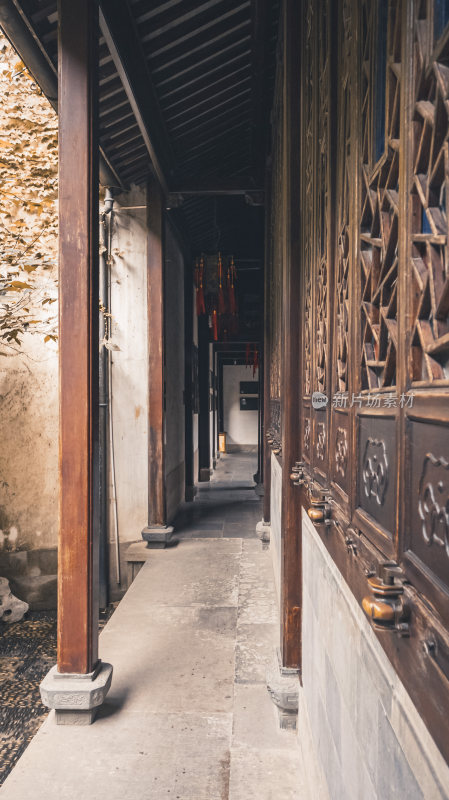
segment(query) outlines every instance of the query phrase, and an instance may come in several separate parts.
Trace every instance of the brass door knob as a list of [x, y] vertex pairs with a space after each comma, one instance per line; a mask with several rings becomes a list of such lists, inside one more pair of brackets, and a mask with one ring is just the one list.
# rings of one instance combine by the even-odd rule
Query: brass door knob
[[307, 512], [310, 519], [315, 523], [320, 523], [324, 522], [326, 518], [325, 511], [324, 507], [313, 507], [309, 508]]
[[393, 606], [388, 603], [378, 599], [369, 596], [363, 598], [362, 603], [363, 611], [376, 622], [385, 623], [395, 623], [395, 610]]

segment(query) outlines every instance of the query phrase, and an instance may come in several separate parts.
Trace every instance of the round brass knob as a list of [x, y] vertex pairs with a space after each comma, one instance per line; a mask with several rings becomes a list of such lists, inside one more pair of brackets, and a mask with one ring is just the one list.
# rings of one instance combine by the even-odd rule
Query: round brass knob
[[368, 596], [362, 599], [362, 607], [366, 614], [375, 621], [386, 623], [387, 622], [394, 623], [395, 615], [393, 606], [381, 600], [378, 600]]
[[317, 508], [311, 507], [313, 508], [309, 508], [307, 512], [310, 519], [315, 523], [319, 523], [324, 522], [325, 518], [325, 513], [323, 508]]

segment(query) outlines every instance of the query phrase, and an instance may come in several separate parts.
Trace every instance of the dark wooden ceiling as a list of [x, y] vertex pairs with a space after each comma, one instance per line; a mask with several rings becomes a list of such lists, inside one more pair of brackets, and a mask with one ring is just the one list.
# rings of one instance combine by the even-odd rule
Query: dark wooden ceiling
[[[187, 237], [193, 253], [221, 250], [235, 255], [237, 259], [253, 258], [260, 268], [263, 262], [263, 209], [244, 202], [247, 191], [257, 192], [262, 188], [269, 130], [269, 118], [274, 84], [279, 10], [279, 0], [100, 0], [99, 81], [100, 142], [102, 153], [123, 186], [144, 183], [151, 169], [156, 171], [169, 197], [176, 196], [180, 208], [171, 212]], [[28, 30], [47, 73], [45, 83], [57, 86], [57, 0], [1, 0], [0, 6], [11, 6]], [[56, 94], [56, 87], [46, 94]]]
[[[119, 70], [111, 42], [130, 63], [129, 75], [135, 79], [132, 89], [146, 101], [152, 113], [150, 136], [155, 142], [168, 187], [173, 191], [201, 183], [225, 182], [233, 176], [246, 175], [249, 187], [259, 188], [274, 77], [279, 0], [102, 0], [99, 8], [111, 35], [100, 35], [100, 121], [101, 145], [113, 168], [125, 184], [144, 181], [150, 168], [150, 155]], [[43, 0], [13, 0], [56, 71], [57, 62], [57, 3]]]

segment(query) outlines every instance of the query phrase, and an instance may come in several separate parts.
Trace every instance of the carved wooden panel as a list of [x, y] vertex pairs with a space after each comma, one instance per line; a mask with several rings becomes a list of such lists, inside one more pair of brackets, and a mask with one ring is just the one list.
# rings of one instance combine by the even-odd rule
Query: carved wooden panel
[[331, 456], [330, 474], [332, 481], [338, 485], [347, 495], [349, 490], [350, 464], [350, 440], [349, 417], [347, 412], [339, 411], [333, 409], [333, 425], [332, 430], [333, 434], [333, 444]]
[[[300, 450], [308, 486], [316, 479], [329, 490], [328, 525], [317, 525], [318, 533], [359, 599], [367, 595], [366, 575], [381, 571], [380, 565], [391, 559], [400, 566], [410, 610], [410, 639], [383, 633], [378, 637], [435, 737], [439, 735], [439, 717], [428, 709], [438, 709], [438, 698], [447, 697], [448, 660], [443, 647], [449, 628], [449, 254], [448, 232], [449, 172], [449, 3], [432, 0], [340, 0], [336, 3], [306, 2], [303, 6], [301, 94], [303, 98], [301, 228], [303, 391]], [[322, 46], [326, 17], [323, 8], [332, 14], [332, 33], [326, 53]], [[327, 409], [317, 408], [316, 391], [329, 395]], [[430, 638], [436, 643], [432, 657], [423, 656], [423, 646]], [[433, 689], [420, 705], [422, 688], [430, 676]], [[333, 403], [336, 392], [343, 401]]]
[[350, 248], [350, 222], [349, 201], [351, 181], [350, 139], [351, 127], [351, 54], [352, 32], [350, 24], [350, 9], [345, 2], [342, 9], [343, 19], [339, 56], [339, 83], [338, 106], [337, 184], [336, 201], [337, 229], [336, 273], [335, 288], [335, 336], [336, 342], [333, 369], [333, 391], [338, 392], [346, 392], [348, 388], [349, 328], [350, 285], [349, 280]]
[[409, 251], [411, 255], [407, 298], [410, 321], [408, 360], [408, 377], [415, 394], [413, 407], [405, 409], [407, 420], [407, 456], [404, 468], [407, 495], [410, 500], [406, 503], [402, 558], [406, 565], [408, 577], [425, 595], [449, 625], [449, 416], [448, 412], [449, 350], [449, 254], [448, 249], [449, 127], [449, 33], [445, 28], [449, 20], [449, 10], [445, 4], [417, 3], [414, 24], [413, 104], [411, 118], [413, 134], [409, 171], [411, 214]]
[[329, 68], [328, 15], [327, 0], [321, 0], [315, 4], [318, 17], [316, 22], [318, 45], [316, 65], [317, 72], [315, 82], [317, 86], [318, 105], [316, 136], [316, 182], [315, 186], [316, 202], [316, 218], [315, 229], [316, 245], [315, 268], [315, 321], [314, 328], [316, 338], [314, 352], [314, 371], [315, 375], [314, 390], [326, 393], [327, 389], [328, 354], [329, 341], [328, 330], [329, 321], [328, 306], [328, 275], [329, 197], [330, 190], [329, 181]]
[[[416, 566], [429, 575], [433, 575], [447, 587], [449, 572], [449, 431], [447, 427], [433, 422], [422, 421], [411, 424], [411, 496], [415, 512], [410, 517], [410, 528], [407, 539], [407, 545], [413, 556]], [[448, 605], [449, 609], [449, 590], [447, 589]]]
[[359, 444], [358, 459], [358, 505], [367, 517], [367, 523], [371, 519], [378, 523], [381, 528], [377, 526], [370, 533], [382, 542], [383, 535], [393, 540], [395, 529], [396, 499], [396, 461], [397, 457], [396, 446], [396, 424], [394, 418], [390, 419], [384, 417], [361, 414], [357, 417], [359, 426], [358, 437]]
[[383, 100], [384, 86], [378, 87], [372, 78], [373, 66], [378, 66], [375, 48], [382, 32], [376, 35], [376, 3], [363, 3], [365, 29], [362, 58], [362, 190], [360, 262], [362, 328], [361, 343], [361, 388], [370, 390], [396, 385], [396, 372], [398, 341], [398, 295], [399, 167], [399, 121], [401, 92], [400, 67], [400, 16], [398, 3], [390, 3], [386, 85], [386, 112], [385, 148], [380, 160], [374, 163], [375, 154], [373, 136], [374, 108], [378, 109]]
[[412, 297], [412, 324], [410, 368], [412, 381], [429, 383], [449, 380], [449, 272], [448, 255], [449, 145], [449, 118], [448, 114], [449, 92], [449, 44], [447, 37], [435, 56], [429, 59], [426, 45], [429, 40], [431, 16], [420, 13], [416, 21], [415, 51], [416, 55], [415, 90], [415, 102], [413, 123], [414, 139], [412, 201], [413, 212], [411, 289]]
[[[348, 402], [351, 322], [351, 231], [350, 200], [354, 179], [351, 139], [354, 110], [353, 77], [351, 67], [353, 55], [352, 15], [350, 2], [342, 2], [339, 21], [338, 36], [337, 80], [333, 83], [337, 101], [335, 167], [335, 199], [334, 203], [335, 223], [334, 260], [335, 268], [333, 291], [333, 345], [330, 382], [333, 397], [329, 398], [331, 419], [331, 442], [329, 472], [329, 479], [340, 491], [339, 499], [347, 503], [350, 483], [351, 465], [350, 461], [351, 437]], [[341, 406], [337, 408], [336, 395], [343, 398]]]
[[311, 410], [309, 404], [304, 404], [302, 419], [301, 435], [302, 439], [301, 443], [301, 459], [307, 463], [310, 463], [311, 459], [312, 428], [311, 416], [310, 415]]
[[304, 100], [303, 109], [309, 109], [309, 113], [305, 117], [303, 149], [304, 178], [303, 189], [303, 202], [304, 212], [302, 216], [304, 257], [303, 274], [303, 337], [304, 344], [303, 361], [303, 393], [306, 397], [310, 396], [313, 390], [313, 277], [314, 251], [314, 223], [315, 219], [314, 206], [315, 172], [314, 168], [315, 140], [314, 120], [315, 102], [315, 90], [313, 69], [314, 53], [313, 47], [314, 13], [314, 4], [308, 0], [306, 7], [305, 32], [305, 43], [303, 60], [304, 78]]

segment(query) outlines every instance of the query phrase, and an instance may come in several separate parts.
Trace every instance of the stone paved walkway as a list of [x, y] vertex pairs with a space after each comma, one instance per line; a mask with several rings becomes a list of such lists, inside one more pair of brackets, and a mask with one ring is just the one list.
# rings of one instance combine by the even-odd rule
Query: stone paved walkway
[[179, 545], [165, 550], [154, 550], [100, 636], [100, 656], [114, 665], [113, 685], [95, 723], [89, 727], [57, 727], [51, 713], [1, 789], [0, 800], [21, 800], [29, 795], [35, 800], [74, 800], [91, 797], [95, 800], [256, 800], [294, 800], [304, 797], [296, 733], [279, 729], [276, 712], [265, 686], [265, 666], [277, 641], [278, 620], [270, 554], [255, 536], [255, 525], [261, 515], [260, 504], [248, 479], [255, 470], [252, 458], [230, 455], [221, 461], [212, 483], [202, 487], [195, 502], [184, 513], [184, 527], [177, 531]]

